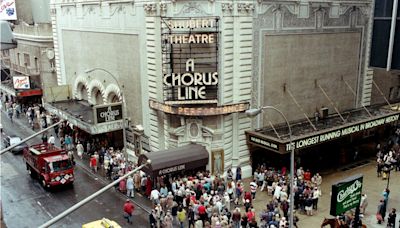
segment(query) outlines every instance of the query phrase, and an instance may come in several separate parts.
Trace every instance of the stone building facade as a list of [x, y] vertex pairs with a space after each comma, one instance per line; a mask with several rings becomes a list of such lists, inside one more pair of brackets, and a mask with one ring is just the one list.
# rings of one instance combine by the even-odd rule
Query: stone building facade
[[[252, 128], [284, 122], [277, 116], [259, 117], [255, 120], [248, 118], [243, 111], [251, 107], [274, 105], [285, 113], [291, 121], [311, 116], [322, 107], [328, 107], [330, 113], [340, 110], [352, 109], [369, 103], [370, 85], [372, 74], [368, 73], [367, 63], [371, 25], [371, 2], [367, 0], [347, 1], [318, 1], [300, 0], [276, 2], [267, 0], [251, 1], [221, 1], [217, 0], [187, 1], [174, 0], [164, 1], [137, 0], [122, 1], [51, 0], [51, 7], [58, 85], [71, 84], [74, 98], [85, 99], [94, 104], [111, 102], [113, 97], [126, 104], [127, 117], [133, 125], [141, 125], [149, 139], [150, 148], [154, 152], [195, 142], [205, 146], [210, 154], [209, 169], [213, 172], [222, 172], [240, 165], [245, 177], [252, 174], [251, 157], [244, 132]], [[209, 87], [196, 76], [196, 72], [217, 72], [214, 87]], [[175, 73], [183, 74], [185, 86], [175, 87], [168, 77]], [[197, 98], [186, 95], [195, 89]], [[185, 96], [176, 91], [187, 87]], [[103, 70], [87, 72], [93, 68], [107, 69], [108, 73]], [[198, 39], [192, 34], [206, 34]], [[168, 39], [171, 34], [180, 38]], [[203, 67], [201, 71], [196, 71], [198, 66]]]
[[54, 57], [52, 28], [50, 23], [49, 0], [41, 0], [34, 3], [29, 1], [17, 3], [18, 20], [10, 22], [13, 24], [13, 34], [18, 43], [17, 48], [3, 51], [2, 55], [3, 61], [6, 67], [10, 68], [10, 76], [15, 77], [28, 78], [30, 85], [29, 89], [18, 90], [13, 88], [13, 84], [7, 85], [2, 85], [2, 91], [17, 98], [24, 99], [23, 103], [35, 102], [40, 104], [44, 88], [56, 85], [55, 61]]

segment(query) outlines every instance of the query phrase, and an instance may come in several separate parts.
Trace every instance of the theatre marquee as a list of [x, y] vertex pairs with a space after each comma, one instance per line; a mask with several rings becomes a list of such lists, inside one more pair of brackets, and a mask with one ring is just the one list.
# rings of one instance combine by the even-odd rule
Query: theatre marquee
[[[299, 136], [294, 136], [292, 139], [292, 144], [295, 148], [293, 149], [301, 149], [305, 148], [326, 142], [340, 138], [348, 135], [367, 130], [380, 126], [393, 123], [399, 120], [400, 112], [383, 115], [366, 120], [353, 123], [344, 124], [341, 126], [333, 128], [326, 130], [313, 132], [312, 134], [308, 134]], [[278, 138], [273, 137], [269, 135], [265, 135], [259, 132], [253, 131], [246, 131], [246, 135], [248, 143], [267, 149], [280, 153], [288, 153], [291, 149], [290, 140], [288, 139], [282, 140]]]

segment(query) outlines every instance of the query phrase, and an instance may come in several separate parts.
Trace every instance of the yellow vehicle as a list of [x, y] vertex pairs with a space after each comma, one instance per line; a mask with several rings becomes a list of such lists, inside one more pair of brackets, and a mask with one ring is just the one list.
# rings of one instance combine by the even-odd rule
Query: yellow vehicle
[[82, 228], [123, 228], [119, 225], [114, 221], [104, 218], [103, 219], [95, 221], [82, 225]]

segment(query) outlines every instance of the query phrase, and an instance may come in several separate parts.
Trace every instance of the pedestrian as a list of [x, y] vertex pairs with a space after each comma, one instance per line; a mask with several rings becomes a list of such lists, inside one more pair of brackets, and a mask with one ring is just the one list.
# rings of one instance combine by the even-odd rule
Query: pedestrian
[[133, 199], [134, 195], [134, 181], [132, 176], [129, 176], [126, 182], [127, 195], [128, 197], [132, 197]]
[[69, 150], [67, 156], [68, 154], [68, 157], [72, 165], [76, 165], [75, 164], [73, 152], [72, 150]]
[[396, 216], [396, 209], [394, 208], [391, 209], [393, 210], [389, 213], [388, 218], [388, 222], [387, 227], [394, 228], [395, 228]]
[[13, 114], [13, 108], [9, 107], [11, 108], [8, 108], [7, 112], [8, 116], [10, 119], [11, 123], [13, 123], [13, 116], [14, 112]]
[[246, 214], [243, 214], [242, 218], [241, 219], [241, 223], [240, 221], [242, 228], [247, 228], [248, 222], [248, 218]]
[[378, 204], [376, 217], [378, 225], [379, 224], [381, 224], [385, 217], [386, 212], [386, 208], [384, 202], [384, 200], [380, 200], [379, 204]]
[[160, 192], [155, 188], [151, 191], [150, 196], [150, 200], [152, 200], [153, 204], [154, 205], [158, 205], [160, 202], [159, 198], [160, 196]]
[[47, 135], [48, 134], [44, 133], [42, 135], [42, 142], [43, 144], [47, 143], [48, 139]]
[[178, 210], [177, 217], [180, 224], [180, 227], [183, 228], [184, 228], [184, 223], [186, 220], [186, 210], [184, 208], [180, 207]]
[[250, 183], [250, 190], [252, 198], [253, 199], [255, 199], [257, 189], [258, 185], [257, 186], [257, 182], [254, 178], [253, 182]]
[[127, 190], [126, 188], [127, 184], [126, 183], [126, 179], [123, 179], [119, 182], [118, 187], [119, 191], [124, 194], [127, 194]]
[[258, 228], [258, 225], [255, 217], [254, 217], [250, 220], [249, 227], [252, 228]]
[[232, 220], [233, 228], [240, 228], [241, 215], [240, 210], [238, 207], [236, 207], [232, 215]]
[[147, 197], [151, 197], [150, 196], [152, 189], [152, 181], [149, 175], [146, 180], [146, 190], [145, 194]]
[[368, 205], [367, 195], [364, 192], [361, 196], [360, 207], [360, 212], [365, 215], [366, 208]]
[[389, 197], [390, 191], [388, 188], [384, 188], [386, 189], [382, 192], [382, 194], [384, 201], [385, 208], [386, 210], [386, 205], [387, 207]]
[[382, 170], [384, 166], [384, 163], [381, 157], [378, 157], [377, 160], [377, 177], [381, 177], [382, 175]]
[[65, 145], [67, 150], [70, 150], [71, 149], [72, 139], [69, 135], [66, 135], [64, 141]]
[[55, 138], [51, 133], [51, 135], [48, 139], [48, 143], [51, 147], [52, 149], [54, 146], [55, 142]]
[[89, 141], [88, 141], [86, 145], [86, 152], [87, 154], [91, 154], [91, 145]]
[[18, 102], [15, 107], [16, 116], [18, 119], [20, 115], [22, 110], [21, 111], [21, 106]]
[[82, 160], [83, 158], [84, 147], [83, 146], [79, 140], [78, 143], [76, 147], [78, 157]]
[[188, 214], [187, 212], [188, 220], [188, 228], [195, 227], [195, 213], [193, 209], [193, 206], [191, 205], [189, 205]]
[[59, 127], [57, 124], [54, 128], [54, 132], [57, 138], [58, 136], [59, 138]]
[[318, 208], [318, 202], [320, 195], [321, 197], [320, 189], [319, 191], [318, 187], [314, 187], [314, 191], [312, 193], [313, 209], [317, 210]]
[[151, 210], [153, 211], [149, 214], [149, 218], [150, 228], [157, 228], [157, 224], [156, 213], [154, 209]]
[[236, 180], [237, 182], [241, 180], [242, 178], [242, 171], [240, 165], [238, 165], [236, 169]]
[[128, 220], [126, 221], [130, 224], [133, 224], [133, 213], [135, 208], [132, 202], [128, 199], [126, 199], [126, 201], [123, 207], [124, 214], [124, 218]]
[[93, 172], [96, 173], [97, 171], [97, 161], [95, 157], [95, 156], [92, 155], [90, 159], [90, 163], [89, 164]]
[[305, 206], [306, 214], [310, 216], [312, 216], [313, 205], [313, 201], [311, 195], [309, 195], [307, 199], [305, 201]]
[[170, 211], [167, 211], [167, 212], [164, 218], [163, 223], [164, 226], [162, 227], [167, 228], [173, 228], [173, 219]]

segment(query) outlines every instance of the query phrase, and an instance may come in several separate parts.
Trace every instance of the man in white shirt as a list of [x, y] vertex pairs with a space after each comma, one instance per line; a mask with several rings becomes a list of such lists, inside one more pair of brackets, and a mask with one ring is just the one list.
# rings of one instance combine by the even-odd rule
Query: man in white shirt
[[278, 184], [275, 188], [273, 198], [279, 201], [280, 201], [280, 196], [282, 188], [280, 184]]
[[48, 144], [52, 147], [54, 146], [55, 142], [55, 137], [52, 135], [51, 135], [48, 140]]
[[160, 195], [160, 193], [157, 189], [153, 189], [150, 194], [150, 199], [152, 200], [154, 205], [158, 205], [160, 203], [159, 199]]

